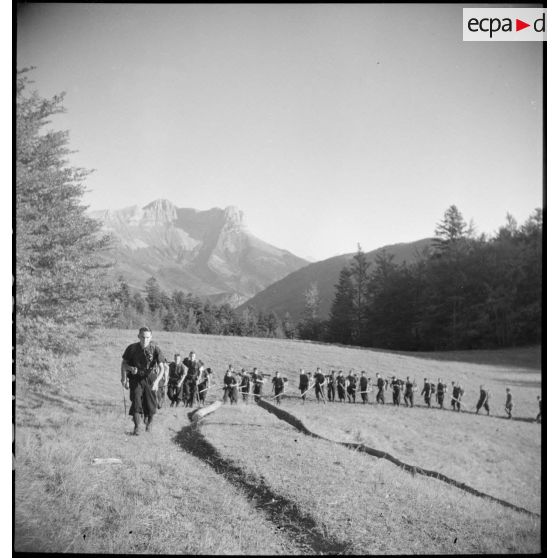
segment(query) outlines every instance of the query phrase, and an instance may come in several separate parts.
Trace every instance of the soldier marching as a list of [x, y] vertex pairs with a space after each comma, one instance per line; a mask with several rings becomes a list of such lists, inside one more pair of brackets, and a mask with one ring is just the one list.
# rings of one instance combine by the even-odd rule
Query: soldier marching
[[[173, 362], [167, 362], [158, 346], [152, 339], [152, 332], [147, 326], [140, 328], [138, 336], [139, 342], [128, 346], [122, 357], [121, 382], [123, 387], [130, 390], [130, 406], [129, 411], [134, 423], [133, 435], [140, 435], [140, 423], [144, 423], [148, 432], [152, 429], [154, 415], [164, 407], [164, 395], [170, 399], [170, 407], [178, 407], [181, 402], [187, 407], [204, 406], [210, 389], [220, 387], [211, 368], [206, 368], [193, 350], [183, 361], [180, 354], [175, 352]], [[390, 382], [377, 372], [374, 384], [363, 369], [358, 377], [351, 369], [345, 378], [342, 370], [332, 370], [326, 377], [319, 366], [311, 378], [303, 368], [299, 369], [299, 395], [294, 393], [286, 394], [288, 378], [276, 371], [271, 379], [271, 394], [264, 393], [265, 377], [272, 375], [261, 373], [256, 366], [250, 374], [244, 367], [240, 372], [235, 372], [234, 366], [230, 363], [222, 379], [223, 401], [238, 405], [240, 393], [243, 403], [258, 402], [264, 398], [279, 405], [284, 397], [300, 397], [303, 404], [313, 389], [316, 401], [324, 404], [338, 402], [356, 403], [356, 396], [360, 395], [362, 404], [370, 404], [369, 393], [376, 391], [375, 398], [376, 405], [385, 405], [385, 391], [392, 390], [392, 406], [400, 407], [402, 393], [406, 407], [415, 407], [414, 393], [417, 389], [415, 381], [408, 376], [405, 381], [392, 375]], [[431, 408], [431, 397], [435, 394], [439, 409], [444, 410], [445, 393], [449, 391], [447, 385], [440, 377], [435, 384], [425, 377], [421, 393], [426, 407]], [[459, 381], [452, 381], [449, 392], [451, 409], [461, 412], [464, 389]], [[484, 409], [490, 416], [490, 391], [481, 384], [475, 414]], [[507, 418], [512, 420], [513, 398], [511, 390], [508, 386], [505, 390], [504, 412]], [[542, 399], [538, 396], [538, 413], [535, 422], [542, 423]]]

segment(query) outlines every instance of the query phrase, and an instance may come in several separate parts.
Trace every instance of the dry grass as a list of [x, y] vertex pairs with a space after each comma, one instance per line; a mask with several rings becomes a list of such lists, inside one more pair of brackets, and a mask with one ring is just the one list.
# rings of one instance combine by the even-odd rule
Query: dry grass
[[387, 452], [409, 464], [437, 471], [484, 492], [535, 512], [540, 512], [541, 486], [541, 434], [540, 425], [518, 421], [511, 421], [436, 409], [365, 405], [350, 405], [335, 404], [324, 407], [313, 402], [303, 406], [297, 401], [288, 400], [283, 403], [284, 408], [303, 421], [308, 428], [320, 435], [336, 441], [363, 443], [375, 449]]
[[539, 548], [538, 537], [539, 521], [430, 479], [410, 475], [383, 461], [304, 435], [255, 406], [225, 407], [204, 420], [202, 432], [221, 454], [251, 475], [258, 476], [262, 482], [311, 515], [325, 536], [347, 543], [347, 551], [360, 554], [379, 553], [456, 553], [537, 552]]
[[[16, 484], [15, 549], [24, 551], [126, 553], [293, 554], [309, 551], [285, 531], [283, 524], [247, 497], [246, 486], [240, 486], [184, 447], [183, 429], [187, 426], [186, 410], [165, 408], [158, 416], [154, 435], [131, 438], [132, 422], [124, 413], [119, 367], [123, 348], [136, 339], [136, 331], [99, 331], [95, 341], [79, 356], [83, 368], [65, 393], [32, 394], [18, 385], [16, 447]], [[225, 458], [235, 461], [249, 478], [260, 476], [268, 489], [296, 504], [300, 517], [311, 516], [321, 525], [323, 540], [342, 541], [356, 552], [532, 552], [538, 550], [539, 522], [429, 480], [411, 476], [388, 464], [325, 442], [307, 439], [254, 405], [222, 408], [202, 430]], [[399, 409], [335, 405], [326, 408], [285, 401], [285, 405], [323, 435], [342, 440], [361, 441], [390, 452], [404, 461], [439, 470], [487, 492], [536, 511], [540, 497], [540, 435], [537, 425], [420, 409]], [[476, 399], [470, 393], [482, 381], [499, 394], [510, 382], [514, 391], [517, 415], [534, 416], [541, 372], [529, 364], [529, 358], [518, 352], [518, 366], [512, 366], [514, 351], [507, 353], [507, 364], [481, 364], [489, 359], [484, 351], [477, 363], [437, 361], [400, 354], [276, 340], [234, 338], [158, 332], [155, 337], [168, 358], [178, 349], [184, 354], [193, 349], [221, 378], [228, 363], [247, 368], [255, 366], [269, 373], [279, 370], [292, 380], [290, 390], [296, 392], [298, 368], [351, 369], [388, 374], [439, 377], [460, 380], [468, 391], [465, 402]], [[93, 457], [120, 457], [124, 465], [90, 465]], [[209, 401], [221, 394], [210, 391]], [[335, 482], [345, 487], [336, 493]], [[365, 474], [364, 487], [357, 479]]]
[[[189, 554], [273, 554], [298, 553], [294, 544], [254, 509], [232, 485], [202, 462], [186, 453], [172, 439], [188, 422], [184, 408], [161, 413], [153, 435], [130, 436], [131, 422], [123, 417], [123, 411], [115, 406], [96, 411], [76, 408], [74, 414], [43, 404], [40, 408], [42, 426], [28, 419], [18, 427], [17, 440], [15, 549], [19, 551], [110, 553]], [[93, 457], [116, 457], [122, 459], [123, 465], [91, 465]]]

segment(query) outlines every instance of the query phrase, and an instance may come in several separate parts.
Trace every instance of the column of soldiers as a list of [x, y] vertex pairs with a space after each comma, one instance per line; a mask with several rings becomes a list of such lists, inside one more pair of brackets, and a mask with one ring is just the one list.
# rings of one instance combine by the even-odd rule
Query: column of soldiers
[[[376, 381], [374, 385], [363, 370], [359, 379], [351, 370], [345, 378], [342, 369], [336, 373], [333, 369], [326, 377], [319, 367], [313, 377], [313, 383], [309, 386], [309, 375], [301, 368], [299, 372], [299, 389], [304, 404], [308, 392], [314, 387], [316, 400], [325, 402], [327, 392], [327, 401], [331, 403], [336, 401], [352, 403], [356, 402], [356, 394], [361, 394], [362, 404], [369, 403], [368, 394], [374, 390], [367, 388], [370, 384], [377, 389], [376, 398], [376, 404], [385, 404], [385, 391], [391, 387], [393, 405], [398, 407], [401, 403], [401, 392], [406, 407], [414, 407], [414, 395], [417, 390], [416, 382], [408, 376], [405, 380], [392, 376], [391, 380], [384, 379], [380, 373], [376, 373]], [[432, 408], [432, 395], [436, 396], [436, 403], [440, 409], [445, 409], [444, 402], [448, 393], [450, 399], [450, 405], [453, 411], [460, 412], [463, 406], [462, 399], [465, 391], [459, 382], [452, 381], [449, 393], [447, 384], [439, 377], [436, 382], [431, 382], [428, 378], [424, 378], [424, 383], [421, 394], [427, 407]], [[481, 384], [475, 414], [484, 409], [490, 416], [490, 392]], [[512, 418], [513, 403], [511, 389], [507, 387], [504, 409], [508, 418]], [[542, 400], [538, 395], [539, 412], [536, 418], [537, 423], [542, 421]]]
[[[168, 363], [160, 349], [151, 339], [152, 334], [149, 328], [143, 327], [139, 329], [138, 342], [128, 346], [122, 356], [121, 377], [122, 386], [130, 391], [130, 413], [134, 422], [134, 435], [139, 435], [139, 427], [143, 420], [147, 431], [151, 430], [154, 414], [163, 407], [166, 393], [172, 407], [182, 403], [188, 407], [204, 405], [209, 390], [218, 387], [211, 368], [206, 368], [193, 350], [182, 361], [180, 353], [175, 353], [173, 362]], [[369, 402], [368, 394], [376, 388], [376, 404], [385, 404], [385, 390], [392, 389], [392, 405], [400, 406], [402, 392], [405, 406], [414, 407], [414, 394], [417, 390], [416, 382], [408, 377], [404, 380], [393, 376], [390, 381], [377, 372], [374, 384], [362, 370], [359, 378], [351, 369], [345, 378], [342, 370], [332, 371], [326, 376], [318, 366], [312, 377], [303, 369], [299, 370], [299, 391], [304, 405], [308, 393], [314, 388], [316, 402], [340, 402], [355, 403], [359, 394], [363, 405]], [[255, 367], [250, 374], [243, 368], [237, 373], [230, 363], [223, 378], [223, 402], [238, 403], [240, 394], [244, 403], [249, 402], [252, 396], [258, 402], [263, 396], [263, 387], [269, 374], [263, 374]], [[436, 402], [440, 409], [444, 409], [444, 401], [449, 388], [439, 377], [435, 384], [425, 377], [421, 393], [428, 408], [432, 407], [432, 396], [436, 395]], [[271, 380], [272, 394], [269, 398], [279, 406], [287, 388], [288, 380], [277, 371]], [[450, 404], [453, 411], [461, 412], [464, 391], [459, 382], [451, 382], [450, 394]], [[483, 409], [490, 415], [490, 392], [481, 384], [475, 413]], [[508, 418], [512, 419], [513, 397], [509, 386], [506, 390], [505, 412]], [[539, 412], [536, 419], [539, 424], [542, 420], [542, 399], [538, 396]]]

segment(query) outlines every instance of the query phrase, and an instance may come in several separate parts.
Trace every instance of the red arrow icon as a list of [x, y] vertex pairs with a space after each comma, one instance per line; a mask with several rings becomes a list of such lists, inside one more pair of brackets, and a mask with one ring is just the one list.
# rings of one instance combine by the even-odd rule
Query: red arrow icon
[[516, 19], [516, 32], [524, 29], [531, 26], [527, 23], [519, 19]]

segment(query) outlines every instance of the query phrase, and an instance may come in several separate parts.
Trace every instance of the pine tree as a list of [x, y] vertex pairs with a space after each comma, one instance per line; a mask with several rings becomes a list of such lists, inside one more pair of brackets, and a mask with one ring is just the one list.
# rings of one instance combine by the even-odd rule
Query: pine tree
[[57, 379], [48, 363], [50, 357], [38, 355], [37, 351], [48, 351], [54, 361], [63, 355], [77, 352], [79, 345], [78, 339], [107, 318], [110, 302], [107, 294], [115, 289], [106, 277], [106, 266], [101, 257], [109, 245], [109, 238], [100, 234], [100, 223], [86, 215], [86, 208], [82, 203], [88, 171], [68, 165], [68, 132], [45, 130], [51, 116], [63, 112], [63, 95], [57, 95], [50, 99], [44, 99], [36, 92], [29, 92], [28, 69], [17, 72], [16, 99], [16, 262], [15, 301], [17, 318], [16, 333], [18, 366], [25, 366], [26, 362], [41, 360], [40, 364], [30, 366], [36, 371], [35, 380]]
[[452, 205], [445, 211], [443, 220], [437, 224], [435, 231], [436, 236], [438, 240], [438, 244], [444, 246], [454, 243], [465, 237], [465, 233], [467, 229], [467, 225], [461, 213], [455, 205]]
[[291, 317], [290, 312], [286, 311], [282, 321], [282, 328], [287, 339], [292, 339], [295, 337], [296, 329]]
[[350, 269], [354, 284], [354, 302], [353, 306], [354, 324], [353, 343], [362, 344], [364, 334], [366, 315], [366, 306], [367, 288], [369, 281], [368, 269], [370, 265], [366, 258], [366, 256], [362, 250], [359, 243], [357, 252], [353, 257]]
[[163, 293], [156, 278], [151, 276], [146, 282], [145, 286], [146, 296], [146, 301], [151, 312], [154, 313], [162, 307], [163, 303]]
[[334, 300], [332, 304], [328, 326], [329, 339], [334, 342], [345, 344], [351, 344], [354, 340], [356, 331], [355, 306], [355, 286], [353, 282], [353, 272], [347, 267], [343, 267], [340, 273], [339, 280], [335, 287], [335, 291]]
[[302, 319], [297, 328], [301, 339], [320, 340], [322, 336], [323, 324], [319, 317], [319, 312], [321, 300], [318, 287], [316, 282], [312, 282], [304, 293], [305, 305]]

